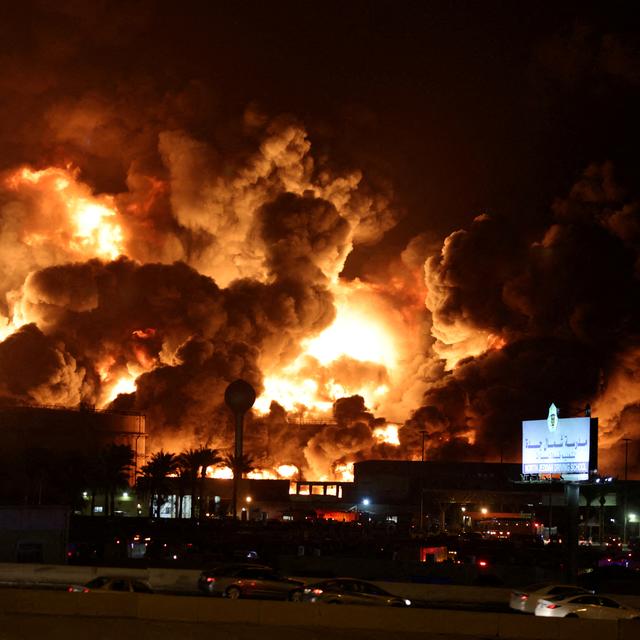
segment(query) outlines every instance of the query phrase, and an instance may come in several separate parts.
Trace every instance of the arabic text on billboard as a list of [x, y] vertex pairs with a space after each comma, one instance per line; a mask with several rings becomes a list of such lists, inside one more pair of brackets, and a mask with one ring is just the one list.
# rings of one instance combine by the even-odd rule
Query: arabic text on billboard
[[523, 421], [522, 460], [522, 473], [527, 474], [588, 474], [589, 470], [590, 438], [590, 419], [586, 417], [558, 419], [556, 430], [551, 431], [547, 420], [541, 420]]

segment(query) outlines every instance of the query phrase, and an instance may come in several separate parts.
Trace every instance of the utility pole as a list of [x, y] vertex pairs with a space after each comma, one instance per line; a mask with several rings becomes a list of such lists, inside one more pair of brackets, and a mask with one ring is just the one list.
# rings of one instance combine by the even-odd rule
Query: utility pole
[[566, 569], [567, 579], [570, 584], [575, 584], [577, 575], [578, 541], [578, 512], [580, 487], [578, 483], [569, 482], [565, 484], [565, 495], [567, 507], [567, 524], [565, 544], [566, 546]]
[[[424, 512], [424, 490], [423, 483], [424, 465], [421, 465], [420, 472], [420, 522], [419, 531], [422, 532], [424, 527], [423, 528]], [[422, 437], [421, 446], [421, 462], [424, 463], [425, 459], [425, 439], [427, 432], [425, 429], [420, 431]]]
[[627, 545], [627, 535], [628, 503], [628, 446], [631, 439], [629, 438], [622, 438], [625, 445], [624, 476], [623, 512], [623, 545]]

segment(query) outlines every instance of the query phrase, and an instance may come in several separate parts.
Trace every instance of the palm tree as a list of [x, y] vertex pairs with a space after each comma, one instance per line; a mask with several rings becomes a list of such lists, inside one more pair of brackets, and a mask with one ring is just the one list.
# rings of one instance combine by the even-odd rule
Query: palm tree
[[191, 516], [194, 519], [196, 515], [196, 503], [199, 502], [199, 514], [202, 519], [204, 513], [204, 509], [202, 509], [204, 489], [204, 480], [206, 477], [206, 471], [208, 467], [218, 464], [221, 460], [218, 450], [203, 446], [201, 446], [196, 449], [189, 449], [182, 452], [178, 457], [178, 464], [180, 476], [189, 484], [192, 505]]
[[245, 454], [238, 456], [234, 454], [229, 454], [224, 459], [225, 464], [230, 467], [233, 473], [234, 480], [233, 485], [232, 508], [232, 516], [236, 518], [237, 500], [237, 494], [239, 481], [245, 473], [247, 473], [253, 469], [255, 465], [252, 458]]
[[204, 488], [207, 468], [215, 465], [222, 461], [222, 460], [217, 449], [206, 447], [199, 447], [198, 452], [200, 467], [199, 496], [199, 519], [202, 520], [205, 512], [204, 503]]
[[223, 463], [231, 469], [235, 478], [236, 474], [240, 479], [247, 473], [251, 471], [255, 468], [255, 462], [248, 454], [242, 454], [238, 459], [233, 453], [224, 457]]
[[[177, 458], [178, 464], [178, 472], [182, 481], [188, 485], [187, 491], [191, 498], [191, 518], [195, 518], [196, 489], [200, 466], [200, 455], [199, 450], [190, 448], [180, 453]], [[179, 517], [182, 517], [182, 498], [179, 507]]]
[[111, 444], [99, 452], [97, 468], [98, 474], [98, 485], [105, 490], [105, 508], [106, 515], [112, 515], [114, 511], [115, 499], [115, 495], [118, 489], [129, 487], [130, 470], [134, 466], [135, 454], [133, 450], [129, 445], [121, 444]]
[[142, 486], [149, 492], [149, 514], [153, 516], [153, 506], [155, 497], [156, 512], [155, 517], [160, 518], [161, 507], [165, 503], [168, 490], [167, 481], [167, 477], [176, 473], [178, 466], [178, 460], [175, 454], [170, 452], [165, 452], [161, 450], [151, 456], [150, 460], [141, 469], [142, 473], [141, 482]]

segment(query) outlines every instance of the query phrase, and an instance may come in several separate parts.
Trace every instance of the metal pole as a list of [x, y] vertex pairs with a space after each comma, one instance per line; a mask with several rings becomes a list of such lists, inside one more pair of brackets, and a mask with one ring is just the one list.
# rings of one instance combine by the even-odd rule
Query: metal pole
[[238, 471], [241, 467], [243, 451], [243, 425], [244, 413], [238, 412], [235, 415], [235, 453], [234, 458], [236, 467], [233, 471], [232, 504], [233, 519], [237, 520], [237, 501], [239, 482], [240, 480]]
[[[423, 478], [424, 468], [421, 464], [420, 473], [420, 520], [419, 531], [422, 532], [424, 528], [423, 522], [424, 520], [424, 495]], [[421, 462], [424, 463], [425, 459], [425, 444], [426, 430], [423, 430], [420, 432], [422, 437], [421, 452]]]
[[567, 579], [570, 584], [574, 584], [577, 576], [578, 536], [578, 516], [579, 494], [579, 485], [575, 483], [567, 483], [565, 486], [565, 493], [567, 504], [566, 559], [567, 560], [566, 567]]
[[256, 397], [255, 389], [248, 383], [242, 379], [238, 379], [228, 385], [225, 391], [225, 402], [233, 412], [235, 419], [235, 441], [234, 456], [235, 468], [233, 470], [232, 509], [234, 522], [236, 521], [237, 515], [237, 498], [242, 466], [243, 440], [243, 421], [245, 413], [252, 407], [255, 401]]
[[629, 438], [622, 438], [625, 445], [624, 479], [623, 509], [623, 545], [627, 545], [627, 530], [628, 508], [628, 474], [627, 476], [628, 468], [628, 446], [631, 439]]

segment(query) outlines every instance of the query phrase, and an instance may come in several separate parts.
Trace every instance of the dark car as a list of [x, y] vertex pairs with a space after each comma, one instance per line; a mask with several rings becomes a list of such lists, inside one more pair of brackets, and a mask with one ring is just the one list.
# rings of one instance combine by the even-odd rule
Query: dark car
[[153, 593], [153, 591], [147, 582], [135, 577], [121, 576], [99, 576], [83, 585], [77, 584], [68, 585], [67, 592], [79, 592], [86, 593], [90, 592], [105, 593], [129, 593], [133, 592], [138, 593]]
[[391, 594], [378, 586], [369, 582], [348, 578], [329, 579], [306, 585], [304, 589], [304, 601], [313, 603], [336, 604], [350, 604], [376, 606], [411, 607], [411, 600]]
[[235, 564], [221, 566], [202, 572], [198, 580], [198, 587], [205, 595], [226, 597], [231, 599], [248, 598], [277, 599], [295, 601], [301, 601], [303, 594], [303, 583], [280, 575], [272, 567], [250, 564]]

